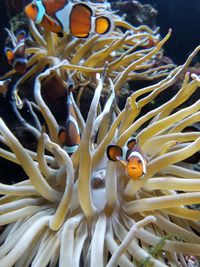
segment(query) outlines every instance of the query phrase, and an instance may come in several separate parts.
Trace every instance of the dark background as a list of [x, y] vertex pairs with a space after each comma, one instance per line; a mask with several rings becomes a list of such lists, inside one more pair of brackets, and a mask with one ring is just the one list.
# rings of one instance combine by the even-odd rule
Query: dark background
[[[140, 0], [141, 3], [146, 4], [150, 4], [158, 10], [157, 24], [160, 28], [161, 35], [164, 36], [167, 32], [169, 28], [172, 28], [172, 36], [165, 46], [165, 54], [169, 56], [178, 64], [182, 64], [188, 56], [200, 43], [200, 0]], [[200, 57], [198, 57], [199, 62], [200, 61]]]

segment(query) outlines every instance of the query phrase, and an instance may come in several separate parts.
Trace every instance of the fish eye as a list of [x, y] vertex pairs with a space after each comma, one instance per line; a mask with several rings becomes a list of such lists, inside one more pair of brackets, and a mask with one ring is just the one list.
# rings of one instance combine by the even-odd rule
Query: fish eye
[[136, 162], [141, 163], [141, 160], [139, 159], [136, 160], [138, 161]]
[[31, 6], [32, 8], [36, 8], [36, 4], [34, 3], [32, 3]]

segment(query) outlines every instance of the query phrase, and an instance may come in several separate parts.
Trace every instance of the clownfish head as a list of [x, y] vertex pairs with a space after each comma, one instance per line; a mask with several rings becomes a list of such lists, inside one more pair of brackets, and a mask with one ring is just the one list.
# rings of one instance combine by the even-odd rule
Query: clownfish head
[[78, 149], [80, 141], [80, 136], [77, 137], [79, 138], [73, 137], [75, 136], [70, 136], [69, 133], [70, 129], [60, 128], [58, 135], [58, 139], [60, 143], [63, 148], [69, 155], [70, 156]]
[[27, 67], [27, 60], [25, 52], [26, 43], [25, 45], [26, 32], [23, 30], [19, 30], [21, 31], [18, 31], [15, 37], [16, 37], [16, 44], [13, 49], [9, 48], [10, 47], [5, 47], [4, 52], [8, 62], [18, 73], [23, 73], [26, 71]]
[[131, 178], [135, 181], [138, 180], [143, 177], [146, 173], [146, 168], [147, 162], [146, 158], [142, 152], [140, 148], [136, 147], [136, 139], [132, 139], [128, 142], [127, 146], [128, 148], [125, 159], [124, 161], [123, 153], [123, 149], [119, 146], [115, 145], [111, 145], [107, 147], [107, 156], [109, 160], [122, 162], [126, 167], [126, 172], [127, 176]]
[[14, 59], [14, 54], [11, 48], [7, 47], [4, 48], [4, 53], [6, 57], [9, 64], [12, 65], [12, 63]]
[[131, 177], [133, 180], [137, 180], [144, 176], [146, 173], [146, 165], [145, 160], [141, 153], [140, 153], [137, 151], [133, 151], [130, 155], [127, 160], [127, 166], [126, 173], [127, 171], [127, 176]]
[[26, 6], [24, 11], [28, 18], [29, 18], [35, 22], [35, 23], [40, 24], [42, 22], [46, 12], [45, 8], [43, 4], [42, 0], [37, 0], [32, 2]]
[[[60, 127], [60, 129], [58, 133], [58, 139], [63, 148], [69, 155], [70, 156], [77, 150], [80, 144], [81, 138], [81, 136], [77, 119], [76, 115], [71, 98], [71, 92], [68, 93], [66, 101], [68, 108], [68, 114], [66, 120], [65, 127]], [[71, 85], [70, 83], [68, 90], [72, 90]]]
[[28, 18], [34, 21], [36, 20], [38, 13], [38, 8], [36, 4], [36, 2], [32, 1], [34, 2], [32, 2], [26, 6], [24, 11]]
[[25, 13], [29, 19], [33, 20], [33, 21], [41, 26], [48, 31], [56, 33], [59, 37], [63, 37], [62, 28], [59, 22], [58, 22], [53, 18], [46, 13], [46, 9], [42, 1], [40, 0], [36, 0], [38, 1], [34, 1], [26, 6], [25, 9]]

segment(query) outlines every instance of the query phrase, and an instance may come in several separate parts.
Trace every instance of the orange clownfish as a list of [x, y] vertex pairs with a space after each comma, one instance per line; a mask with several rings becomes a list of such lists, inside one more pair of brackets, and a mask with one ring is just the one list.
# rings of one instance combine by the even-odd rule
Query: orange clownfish
[[102, 35], [109, 33], [113, 27], [113, 19], [108, 15], [99, 16], [95, 17], [94, 11], [89, 4], [83, 3], [73, 3], [69, 0], [36, 0], [33, 1], [25, 7], [25, 12], [28, 17], [48, 31], [56, 33], [59, 37], [63, 37], [63, 32], [69, 33], [78, 38], [86, 38], [90, 36], [90, 34], [96, 33]]
[[147, 160], [141, 149], [137, 146], [137, 142], [135, 138], [132, 138], [127, 144], [128, 149], [126, 153], [125, 160], [124, 159], [123, 154], [123, 150], [120, 146], [114, 145], [109, 145], [107, 148], [107, 156], [110, 160], [115, 161], [120, 161], [124, 164], [126, 165], [126, 172], [127, 176], [131, 178], [135, 181], [138, 180], [143, 177], [146, 173]]
[[70, 93], [67, 97], [67, 100], [68, 114], [65, 127], [61, 127], [58, 134], [58, 138], [65, 151], [70, 155], [72, 155], [77, 149], [80, 143], [80, 134], [79, 127], [78, 125], [76, 116], [70, 96], [71, 92]]
[[16, 38], [17, 41], [16, 44], [12, 50], [10, 47], [5, 47], [4, 51], [9, 64], [19, 73], [23, 73], [26, 71], [27, 67], [27, 59], [25, 53], [25, 41], [26, 35], [25, 31], [22, 30], [17, 33]]

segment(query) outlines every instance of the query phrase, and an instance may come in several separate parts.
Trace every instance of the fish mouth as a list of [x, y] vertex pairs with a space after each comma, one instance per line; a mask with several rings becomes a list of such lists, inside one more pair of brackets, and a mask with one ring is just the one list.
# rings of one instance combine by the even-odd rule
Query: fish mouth
[[131, 167], [131, 169], [136, 170], [134, 169], [138, 169], [135, 167]]

